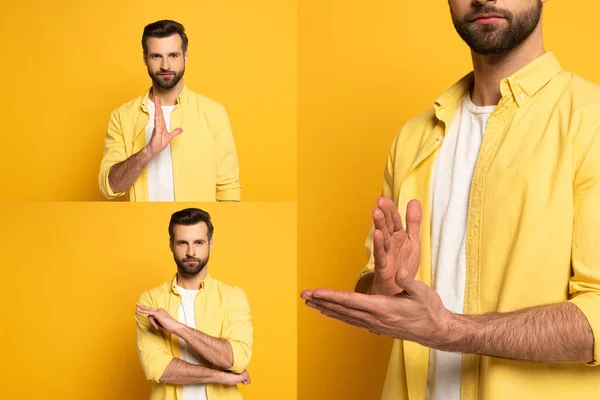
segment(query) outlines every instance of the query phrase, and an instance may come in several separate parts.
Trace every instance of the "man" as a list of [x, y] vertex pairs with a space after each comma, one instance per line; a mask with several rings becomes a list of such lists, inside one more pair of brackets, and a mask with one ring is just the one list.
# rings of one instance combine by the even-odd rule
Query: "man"
[[188, 40], [183, 26], [175, 21], [163, 20], [146, 25], [142, 37], [143, 57], [153, 85], [148, 92], [113, 111], [110, 118], [99, 176], [99, 185], [102, 193], [108, 200], [126, 194], [128, 201], [240, 201], [239, 170], [236, 151], [227, 114], [223, 106], [188, 89], [184, 84], [183, 77], [188, 56]]
[[138, 301], [136, 312], [138, 353], [146, 378], [153, 382], [150, 400], [233, 400], [242, 398], [236, 384], [250, 384], [250, 378], [246, 370], [251, 358], [253, 330], [247, 298], [242, 290], [217, 281], [209, 275], [207, 267], [213, 242], [212, 237], [214, 229], [209, 214], [200, 209], [190, 208], [173, 213], [169, 226], [170, 246], [178, 270], [173, 279], [142, 294]]
[[[381, 399], [557, 399], [561, 398], [598, 399], [600, 395], [600, 368], [595, 367], [600, 361], [600, 132], [600, 88], [561, 68], [554, 56], [543, 49], [541, 17], [544, 0], [449, 0], [455, 28], [471, 49], [474, 70], [435, 101], [433, 109], [409, 121], [398, 134], [391, 149], [384, 176], [383, 195], [373, 213], [374, 227], [367, 241], [371, 258], [353, 294], [323, 289], [301, 293], [308, 305], [335, 319], [395, 338]], [[401, 215], [406, 215], [406, 228], [402, 223]]]

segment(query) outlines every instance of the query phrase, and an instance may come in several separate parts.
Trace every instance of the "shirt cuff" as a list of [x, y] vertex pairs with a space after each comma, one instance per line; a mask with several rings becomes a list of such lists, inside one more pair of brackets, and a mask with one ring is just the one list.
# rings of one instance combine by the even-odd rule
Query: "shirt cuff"
[[241, 192], [241, 188], [230, 188], [232, 189], [217, 190], [216, 195], [217, 202], [218, 201], [240, 201]]
[[124, 195], [125, 191], [120, 192], [116, 193], [112, 191], [109, 181], [109, 174], [111, 166], [100, 172], [99, 181], [100, 185], [100, 189], [103, 195], [107, 200], [111, 200], [117, 197]]
[[232, 372], [239, 374], [243, 372], [247, 367], [249, 363], [249, 356], [246, 351], [245, 346], [240, 343], [240, 342], [228, 339], [227, 339], [230, 344], [232, 349], [233, 363], [232, 367], [229, 370]]
[[596, 366], [600, 365], [600, 344], [597, 339], [600, 338], [600, 294], [592, 292], [588, 292], [577, 295], [577, 296], [568, 301], [578, 306], [577, 307], [582, 311], [591, 327], [594, 338], [594, 361], [585, 365]]

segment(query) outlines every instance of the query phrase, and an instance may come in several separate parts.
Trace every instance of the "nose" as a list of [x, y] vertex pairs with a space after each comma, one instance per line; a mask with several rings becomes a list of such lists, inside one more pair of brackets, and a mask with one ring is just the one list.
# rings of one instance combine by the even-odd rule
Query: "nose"
[[160, 67], [161, 69], [166, 71], [170, 69], [170, 67], [168, 57], [164, 58], [163, 57], [161, 63]]
[[473, 4], [482, 6], [488, 3], [496, 3], [496, 0], [473, 0]]
[[186, 256], [191, 257], [195, 257], [196, 253], [195, 248], [195, 246], [188, 246], [186, 254]]

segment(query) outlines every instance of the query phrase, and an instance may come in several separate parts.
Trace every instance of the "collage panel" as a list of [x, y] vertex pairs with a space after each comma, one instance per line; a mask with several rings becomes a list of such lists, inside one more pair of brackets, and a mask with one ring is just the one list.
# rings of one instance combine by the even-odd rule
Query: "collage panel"
[[295, 399], [297, 390], [296, 307], [296, 204], [271, 202], [246, 204], [186, 203], [146, 204], [51, 203], [4, 203], [0, 216], [3, 222], [0, 263], [11, 273], [2, 292], [2, 303], [6, 305], [1, 340], [8, 345], [4, 352], [3, 381], [7, 383], [2, 398], [27, 399], [242, 399]]
[[[82, 3], [63, 1], [51, 3], [35, 0], [10, 4], [0, 16], [0, 33], [7, 39], [5, 51], [21, 64], [13, 69], [14, 76], [5, 80], [5, 96], [0, 102], [10, 135], [6, 136], [0, 159], [1, 175], [6, 184], [0, 192], [0, 199], [11, 201], [102, 201], [107, 199], [137, 201], [295, 201], [297, 165], [296, 150], [296, 47], [297, 39], [296, 2], [270, 0], [222, 2], [203, 2], [184, 0], [169, 6], [154, 0], [122, 3], [114, 0]], [[165, 118], [165, 129], [154, 129], [154, 95], [158, 96]], [[108, 169], [126, 160], [131, 162], [115, 170], [111, 189], [108, 180]], [[167, 141], [167, 133], [184, 131]]]

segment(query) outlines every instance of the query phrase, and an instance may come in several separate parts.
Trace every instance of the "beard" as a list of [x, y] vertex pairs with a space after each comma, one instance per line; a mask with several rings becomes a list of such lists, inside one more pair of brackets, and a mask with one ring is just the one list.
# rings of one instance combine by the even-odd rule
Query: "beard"
[[[451, 10], [453, 24], [458, 34], [474, 52], [483, 55], [496, 55], [508, 52], [516, 48], [530, 36], [537, 26], [541, 18], [543, 5], [541, 1], [538, 1], [537, 5], [529, 9], [514, 14], [507, 10], [497, 8], [490, 6], [483, 6], [475, 10], [470, 12], [462, 18], [458, 18]], [[475, 16], [489, 13], [498, 14], [505, 18], [507, 26], [501, 28], [498, 24], [480, 25], [472, 21]]]
[[[154, 84], [163, 89], [170, 89], [174, 87], [180, 80], [183, 76], [185, 72], [185, 66], [180, 72], [172, 71], [166, 71], [160, 70], [156, 72], [152, 72], [148, 67], [148, 73], [152, 80]], [[172, 79], [166, 80], [159, 75], [166, 72], [175, 74]]]
[[[209, 260], [210, 254], [209, 254], [203, 259], [188, 257], [182, 259], [178, 259], [174, 257], [179, 272], [186, 276], [194, 276], [201, 272], [207, 264]], [[185, 263], [191, 260], [196, 261], [196, 263]]]

